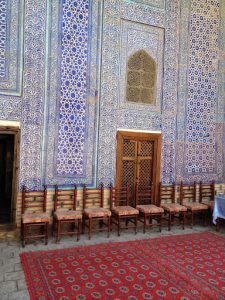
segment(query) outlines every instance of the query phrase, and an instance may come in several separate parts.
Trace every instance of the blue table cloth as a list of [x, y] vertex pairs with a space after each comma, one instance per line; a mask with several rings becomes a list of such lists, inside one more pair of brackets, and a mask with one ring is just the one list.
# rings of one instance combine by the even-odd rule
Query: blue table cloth
[[219, 218], [225, 219], [225, 195], [220, 196], [219, 194], [219, 196], [215, 196], [215, 202], [213, 212], [213, 223], [216, 224], [216, 219]]

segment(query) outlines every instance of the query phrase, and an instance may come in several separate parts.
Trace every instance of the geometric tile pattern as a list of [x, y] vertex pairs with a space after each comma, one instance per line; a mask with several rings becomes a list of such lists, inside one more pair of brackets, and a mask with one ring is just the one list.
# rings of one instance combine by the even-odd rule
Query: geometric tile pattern
[[132, 0], [135, 2], [142, 4], [151, 5], [149, 6], [156, 7], [162, 9], [166, 8], [165, 7], [165, 0]]
[[21, 96], [22, 92], [22, 88], [23, 62], [23, 48], [24, 12], [24, 0], [1, 0], [0, 3], [0, 94], [5, 95], [10, 95]]
[[175, 177], [176, 151], [175, 153], [176, 145], [177, 127], [176, 120], [178, 96], [178, 88], [177, 84], [178, 72], [179, 42], [180, 12], [180, 1], [167, 1], [166, 8], [165, 35], [164, 55], [163, 88], [162, 92], [163, 96], [161, 107], [162, 107], [162, 114], [161, 116], [162, 120], [161, 127], [163, 140], [162, 147], [161, 176], [161, 181], [165, 183], [172, 183]]
[[6, 33], [7, 27], [7, 0], [0, 0], [0, 79], [5, 78], [6, 74], [6, 41], [7, 31]]
[[98, 63], [101, 53], [98, 47], [99, 35], [99, 24], [98, 22], [102, 4], [95, 1], [73, 1], [56, 1], [49, 3], [48, 15], [49, 33], [49, 51], [46, 69], [48, 76], [46, 87], [47, 102], [46, 109], [45, 142], [43, 164], [45, 182], [49, 185], [60, 184], [66, 185], [83, 183], [95, 185], [96, 171], [97, 164], [95, 162], [97, 144], [96, 140], [98, 119], [97, 105], [99, 96], [97, 72], [99, 67]]
[[[172, 104], [176, 102], [176, 98], [177, 52], [173, 50], [177, 40], [177, 17], [179, 13], [178, 1], [168, 1], [166, 12], [141, 3], [134, 5], [134, 2], [122, 1], [105, 2], [105, 10], [103, 28], [103, 42], [100, 115], [98, 158], [98, 180], [107, 183], [115, 180], [116, 152], [116, 134], [118, 129], [142, 130], [155, 131], [161, 130], [162, 115], [161, 112], [162, 103], [166, 103], [167, 107], [166, 111], [170, 113], [172, 117], [171, 119], [175, 120], [175, 112]], [[126, 81], [126, 67], [129, 56], [136, 51], [143, 49], [154, 58], [158, 62], [157, 78], [162, 78], [163, 69], [160, 65], [160, 60], [163, 66], [163, 59], [160, 59], [164, 47], [166, 50], [164, 61], [168, 59], [168, 64], [166, 64], [166, 78], [164, 78], [164, 90], [162, 94], [162, 86], [157, 84], [157, 91], [159, 91], [156, 101], [157, 105], [149, 105], [145, 106], [140, 103], [126, 103], [124, 95], [124, 86], [122, 82]], [[169, 166], [174, 165], [174, 153], [173, 151], [164, 163], [164, 170]], [[176, 122], [173, 122], [173, 137], [175, 136], [174, 131]], [[164, 28], [169, 28], [165, 33], [164, 38]], [[167, 132], [166, 124], [164, 124], [165, 132]], [[175, 175], [167, 172], [170, 177]], [[175, 140], [170, 141], [170, 143], [175, 143]], [[172, 136], [168, 134], [168, 139]], [[169, 122], [169, 131], [171, 126]]]
[[85, 145], [86, 123], [86, 118], [87, 110], [86, 106], [87, 88], [87, 70], [88, 48], [88, 34], [89, 4], [88, 0], [67, 0], [63, 2], [62, 23], [61, 52], [61, 67], [59, 110], [58, 114], [59, 118], [57, 154], [56, 161], [58, 175], [70, 176], [75, 175], [82, 175], [84, 171], [84, 153]]
[[[27, 1], [19, 0], [0, 0], [0, 119], [16, 120], [21, 121], [21, 135], [20, 184], [25, 183], [30, 188], [39, 188], [44, 181], [50, 184], [86, 183], [95, 185], [96, 168], [98, 180], [107, 183], [114, 181], [116, 161], [116, 135], [118, 128], [151, 131], [161, 130], [163, 134], [161, 180], [165, 183], [176, 181], [211, 180], [222, 181], [224, 177], [224, 128], [225, 36], [223, 28], [225, 21], [225, 1], [213, 0], [168, 0], [164, 11], [164, 1], [142, 0], [127, 1], [123, 0], [104, 1], [104, 12], [101, 1], [75, 0], [53, 1]], [[141, 43], [145, 43], [145, 49], [156, 61], [159, 56], [157, 68], [158, 81], [162, 77], [162, 84], [157, 85], [157, 90], [162, 92], [156, 98], [156, 105], [149, 105], [148, 109], [140, 103], [126, 103], [120, 83], [126, 79], [126, 67], [127, 59], [133, 50], [138, 52]], [[221, 16], [221, 31], [219, 37], [219, 11]], [[5, 56], [6, 50], [10, 49], [10, 56]], [[164, 60], [159, 66], [161, 52]], [[219, 73], [216, 67], [219, 56]], [[162, 45], [158, 52], [157, 45]], [[23, 86], [21, 78], [23, 72]]]
[[214, 180], [221, 183], [224, 179], [224, 98], [225, 94], [224, 83], [224, 64], [223, 54], [225, 47], [225, 38], [223, 34], [223, 27], [225, 15], [225, 6], [221, 0], [210, 1], [182, 0], [181, 3], [180, 52], [179, 57], [179, 96], [177, 120], [176, 167], [176, 176], [175, 180], [178, 182], [182, 180], [188, 182], [199, 181], [201, 180], [207, 182]]
[[219, 22], [220, 7], [219, 0], [193, 0], [191, 4], [191, 14], [189, 26], [189, 36], [190, 40], [189, 55], [188, 86], [188, 94], [186, 114], [186, 138], [185, 165], [185, 171], [188, 173], [215, 173], [216, 138], [216, 125], [217, 91], [218, 87], [217, 82], [217, 66]]
[[[146, 109], [151, 110], [151, 112], [160, 111], [161, 107], [162, 89], [163, 58], [164, 34], [164, 29], [159, 27], [141, 24], [136, 22], [132, 22], [127, 20], [121, 20], [122, 27], [121, 36], [121, 54], [120, 67], [121, 71], [120, 90], [120, 95], [119, 100], [120, 104], [120, 108], [135, 109], [145, 111]], [[137, 106], [137, 104], [133, 102], [127, 100], [126, 90], [127, 86], [127, 77], [128, 61], [133, 54], [143, 49], [156, 63], [156, 73], [157, 73], [154, 91], [156, 93], [155, 98], [155, 103], [149, 104], [139, 102]]]
[[33, 0], [26, 0], [24, 31], [24, 83], [22, 107], [21, 128], [21, 141], [20, 178], [20, 185], [25, 184], [30, 189], [40, 189], [42, 186], [42, 149], [43, 137], [44, 115], [44, 85], [43, 74], [45, 74], [45, 53], [46, 31], [46, 1], [36, 1], [34, 4]]

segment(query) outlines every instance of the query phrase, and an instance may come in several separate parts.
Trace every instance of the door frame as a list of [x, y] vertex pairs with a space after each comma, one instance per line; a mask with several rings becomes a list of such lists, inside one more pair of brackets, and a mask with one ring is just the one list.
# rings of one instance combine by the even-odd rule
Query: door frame
[[20, 148], [20, 128], [15, 126], [8, 126], [0, 125], [0, 134], [14, 135], [14, 154], [13, 171], [12, 186], [11, 205], [11, 220], [10, 224], [16, 225], [16, 217], [17, 201], [18, 189], [19, 169]]
[[119, 148], [119, 141], [125, 138], [141, 138], [149, 140], [154, 140], [155, 143], [156, 141], [156, 146], [157, 148], [155, 152], [155, 159], [153, 162], [153, 175], [152, 175], [154, 180], [153, 182], [154, 186], [153, 203], [159, 204], [158, 203], [158, 186], [160, 181], [161, 173], [161, 163], [162, 141], [162, 134], [161, 132], [157, 132], [135, 131], [118, 130], [117, 133], [116, 140], [117, 138], [116, 157], [116, 170], [115, 177], [116, 175], [115, 181], [117, 188], [119, 184], [119, 176], [118, 176], [120, 164], [122, 157], [121, 158], [122, 152]]

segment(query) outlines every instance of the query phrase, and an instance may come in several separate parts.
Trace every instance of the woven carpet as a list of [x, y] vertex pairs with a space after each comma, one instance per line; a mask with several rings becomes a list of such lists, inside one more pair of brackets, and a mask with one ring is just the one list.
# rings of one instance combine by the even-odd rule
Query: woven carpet
[[31, 299], [39, 300], [54, 299], [64, 300], [71, 299], [127, 299], [132, 300], [139, 299], [178, 299], [182, 300], [193, 299], [212, 299], [225, 299], [225, 238], [209, 232], [188, 234], [127, 242], [110, 243], [91, 246], [78, 246], [68, 249], [30, 252], [21, 254], [21, 259]]

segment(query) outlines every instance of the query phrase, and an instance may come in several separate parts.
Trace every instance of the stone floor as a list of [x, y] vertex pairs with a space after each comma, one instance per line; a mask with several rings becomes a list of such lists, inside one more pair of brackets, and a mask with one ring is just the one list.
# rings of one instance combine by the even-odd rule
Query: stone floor
[[[100, 243], [107, 243], [117, 241], [123, 241], [143, 239], [164, 236], [182, 234], [186, 234], [195, 232], [209, 231], [216, 232], [215, 226], [207, 226], [195, 225], [192, 230], [188, 224], [183, 231], [180, 226], [174, 225], [170, 231], [167, 230], [166, 223], [161, 233], [159, 232], [158, 228], [154, 227], [150, 229], [143, 235], [142, 230], [140, 227], [136, 236], [132, 229], [122, 231], [120, 237], [117, 236], [116, 231], [112, 231], [110, 238], [106, 238], [106, 232], [97, 233], [93, 234], [92, 240], [88, 240], [87, 235], [82, 235], [80, 241], [76, 243], [75, 237], [62, 237], [60, 243], [56, 244], [54, 239], [51, 237], [47, 246], [41, 241], [30, 242], [25, 248], [22, 248], [21, 244], [18, 238], [19, 236], [18, 232], [10, 232], [0, 233], [0, 300], [19, 300], [21, 299], [26, 300], [30, 299], [27, 288], [24, 275], [20, 261], [19, 253], [23, 252], [52, 249], [59, 249], [82, 245], [88, 245]], [[223, 225], [220, 230], [219, 234], [225, 235], [225, 226]]]

